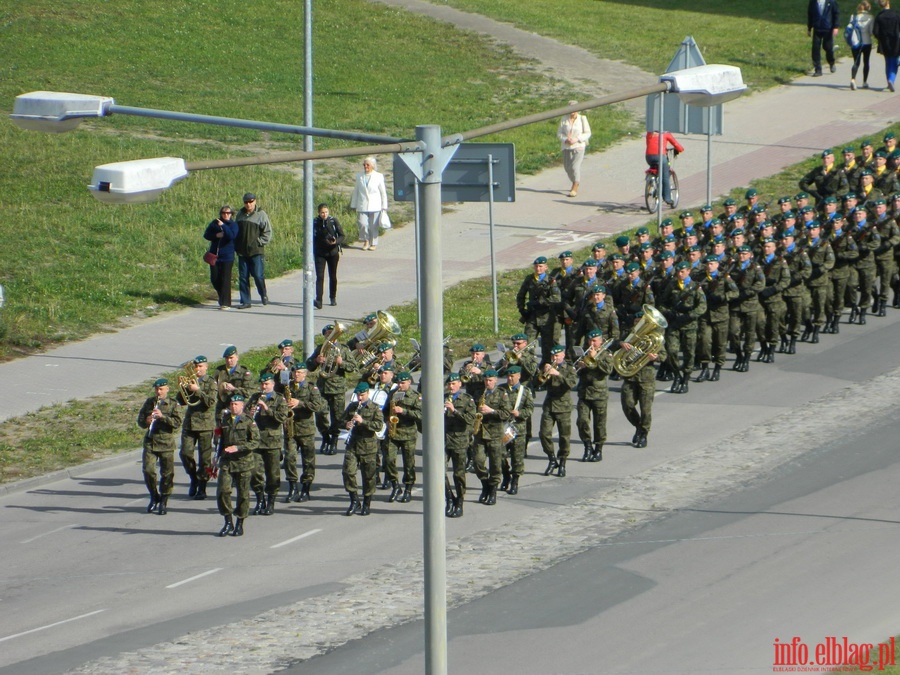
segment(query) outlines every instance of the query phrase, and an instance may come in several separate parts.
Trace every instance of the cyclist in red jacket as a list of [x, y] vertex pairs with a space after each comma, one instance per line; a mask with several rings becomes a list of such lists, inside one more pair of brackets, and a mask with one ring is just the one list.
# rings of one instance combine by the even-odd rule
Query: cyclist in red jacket
[[662, 165], [660, 174], [662, 179], [662, 193], [664, 201], [671, 207], [675, 206], [671, 199], [668, 158], [666, 152], [669, 147], [673, 148], [676, 157], [685, 149], [670, 132], [663, 132], [661, 139], [659, 132], [651, 131], [646, 134], [645, 160], [650, 167], [657, 167], [661, 153]]

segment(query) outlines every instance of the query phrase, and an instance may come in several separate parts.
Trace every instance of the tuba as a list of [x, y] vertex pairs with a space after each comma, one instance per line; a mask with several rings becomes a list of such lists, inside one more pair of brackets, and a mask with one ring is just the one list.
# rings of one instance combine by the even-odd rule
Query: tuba
[[395, 336], [400, 335], [402, 331], [400, 326], [396, 319], [389, 313], [383, 310], [376, 311], [377, 323], [365, 339], [360, 345], [364, 351], [361, 361], [364, 368], [370, 365], [380, 356], [374, 350], [383, 342], [388, 342], [395, 345], [396, 341], [390, 338], [391, 335]]
[[179, 391], [179, 398], [184, 404], [189, 406], [198, 405], [202, 400], [199, 393], [194, 393], [189, 387], [198, 384], [198, 380], [195, 370], [195, 362], [192, 360], [181, 364], [180, 368], [183, 372], [178, 375], [177, 379]]
[[649, 361], [649, 355], [658, 353], [664, 342], [665, 330], [668, 324], [664, 316], [653, 306], [647, 304], [643, 306], [643, 315], [624, 341], [632, 346], [632, 350], [620, 349], [613, 354], [613, 362], [615, 370], [623, 377], [630, 377], [639, 372]]

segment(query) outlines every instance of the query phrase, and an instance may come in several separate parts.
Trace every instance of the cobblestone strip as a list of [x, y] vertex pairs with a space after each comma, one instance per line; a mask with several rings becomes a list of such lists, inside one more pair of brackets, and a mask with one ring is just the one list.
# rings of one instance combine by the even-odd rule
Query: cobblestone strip
[[[851, 386], [742, 431], [726, 442], [701, 448], [695, 452], [625, 479], [597, 496], [552, 509], [547, 509], [516, 522], [447, 543], [448, 607], [459, 606], [577, 554], [637, 526], [761, 478], [779, 466], [821, 445], [821, 438], [845, 438], [884, 416], [900, 399], [900, 368], [870, 381]], [[403, 561], [346, 578], [343, 590], [263, 613], [254, 618], [188, 634], [179, 640], [96, 660], [70, 672], [90, 675], [222, 673], [255, 674], [270, 673], [328, 651], [380, 629], [423, 617], [423, 569], [421, 561]]]

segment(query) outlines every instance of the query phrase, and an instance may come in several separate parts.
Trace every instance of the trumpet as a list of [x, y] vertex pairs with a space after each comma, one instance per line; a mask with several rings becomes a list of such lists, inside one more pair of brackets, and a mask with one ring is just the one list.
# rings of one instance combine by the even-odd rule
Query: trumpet
[[477, 367], [483, 371], [487, 364], [483, 361], [479, 363], [472, 362], [468, 362], [460, 373], [460, 381], [464, 384], [470, 383], [475, 376], [472, 372], [473, 368]]
[[[151, 421], [150, 425], [148, 426], [147, 435], [148, 439], [152, 434], [157, 420], [158, 419], [154, 417]], [[151, 412], [151, 417], [154, 412], [160, 410], [161, 398], [157, 397], [153, 408]]]
[[594, 368], [597, 364], [599, 354], [611, 348], [611, 346], [617, 341], [613, 338], [608, 338], [597, 348], [591, 347], [573, 364], [577, 371], [585, 367]]
[[378, 382], [380, 370], [385, 363], [384, 356], [380, 355], [376, 361], [371, 364], [371, 369], [366, 378], [370, 386], [374, 386]]
[[263, 372], [270, 372], [273, 374], [277, 374], [286, 368], [285, 364], [284, 359], [281, 355], [277, 355], [270, 360], [265, 368]]
[[508, 366], [517, 365], [524, 354], [534, 348], [538, 341], [535, 339], [527, 344], [527, 345], [520, 350], [509, 350], [505, 351], [504, 356]]
[[554, 366], [552, 363], [546, 363], [537, 377], [537, 381], [538, 385], [543, 385], [551, 378], [550, 370], [552, 370]]
[[444, 405], [445, 416], [449, 415], [450, 410], [446, 406], [452, 403], [452, 396], [451, 394], [447, 394], [445, 398]]

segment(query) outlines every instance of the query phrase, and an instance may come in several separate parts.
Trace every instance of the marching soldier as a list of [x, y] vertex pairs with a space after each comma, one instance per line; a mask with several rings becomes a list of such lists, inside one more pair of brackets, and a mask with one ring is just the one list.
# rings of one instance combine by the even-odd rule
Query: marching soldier
[[249, 414], [254, 420], [259, 430], [259, 443], [254, 451], [255, 465], [251, 481], [251, 487], [256, 496], [256, 505], [253, 515], [270, 515], [274, 514], [275, 502], [281, 481], [280, 466], [280, 456], [283, 445], [283, 428], [288, 416], [288, 406], [283, 396], [274, 391], [274, 375], [270, 372], [264, 372], [259, 376], [260, 392], [253, 394], [247, 403]]
[[[621, 402], [623, 411], [627, 419], [635, 428], [635, 433], [632, 439], [632, 444], [637, 448], [647, 447], [648, 437], [652, 422], [652, 409], [655, 393], [655, 378], [654, 361], [665, 362], [667, 357], [665, 347], [662, 343], [658, 352], [646, 354], [647, 361], [635, 374], [622, 377]], [[634, 348], [630, 343], [620, 342], [620, 348], [630, 350]]]
[[759, 304], [758, 295], [765, 287], [765, 276], [757, 263], [752, 258], [752, 250], [745, 244], [738, 249], [738, 260], [733, 267], [730, 274], [738, 289], [738, 296], [730, 302], [730, 315], [729, 338], [735, 354], [734, 371], [746, 373], [749, 369], [749, 361], [756, 339]]
[[[872, 301], [875, 279], [877, 268], [875, 260], [875, 252], [881, 247], [881, 237], [876, 226], [868, 220], [868, 215], [866, 209], [859, 208], [854, 213], [856, 228], [852, 232], [858, 251], [858, 257], [854, 264], [858, 277], [858, 294], [856, 288], [850, 288], [852, 302], [850, 324], [856, 316], [860, 325], [865, 325], [867, 311]], [[875, 203], [884, 200], [879, 198]]]
[[799, 182], [800, 189], [807, 192], [815, 198], [817, 204], [821, 204], [826, 197], [843, 194], [849, 189], [849, 185], [846, 173], [835, 165], [834, 151], [830, 148], [821, 151], [822, 165], [813, 169], [804, 176]]
[[486, 505], [495, 505], [497, 489], [501, 482], [502, 466], [504, 424], [510, 417], [510, 405], [507, 390], [497, 386], [498, 371], [489, 368], [484, 374], [484, 390], [476, 404], [476, 413], [473, 431], [475, 442], [475, 451], [474, 460], [475, 472], [482, 484], [482, 491], [478, 501]]
[[533, 263], [534, 272], [528, 275], [522, 283], [516, 297], [516, 302], [520, 317], [520, 322], [524, 324], [524, 329], [530, 340], [540, 337], [543, 359], [548, 361], [554, 340], [555, 311], [561, 299], [560, 291], [547, 270], [547, 258], [540, 255]]
[[878, 291], [871, 309], [877, 316], [882, 317], [886, 316], [886, 308], [888, 300], [888, 290], [891, 286], [893, 277], [897, 272], [895, 257], [895, 250], [900, 242], [900, 230], [895, 219], [889, 215], [887, 205], [883, 200], [876, 201], [874, 223], [880, 237], [880, 245], [873, 253], [876, 265], [876, 276], [878, 283]]
[[[725, 363], [729, 321], [729, 302], [738, 297], [738, 288], [727, 272], [722, 272], [720, 259], [714, 255], [707, 255], [706, 260], [706, 275], [699, 283], [706, 299], [706, 311], [698, 322], [698, 352], [702, 370], [695, 381], [719, 381], [721, 369]], [[709, 363], [713, 363], [713, 371], [709, 370]]]
[[252, 373], [247, 367], [239, 363], [239, 357], [236, 347], [232, 345], [226, 348], [223, 354], [225, 363], [217, 367], [214, 376], [218, 389], [218, 397], [215, 414], [218, 419], [223, 410], [229, 406], [230, 398], [236, 393], [242, 395], [245, 399], [249, 396], [252, 385]]
[[[668, 354], [668, 365], [675, 374], [671, 389], [672, 393], [687, 393], [691, 374], [694, 368], [696, 354], [698, 321], [706, 312], [706, 299], [700, 284], [691, 278], [691, 265], [686, 261], [681, 261], [676, 266], [676, 279], [666, 289], [660, 301], [660, 310], [669, 323], [666, 332], [666, 350]], [[679, 352], [683, 358], [680, 367], [678, 361]]]
[[578, 394], [576, 427], [584, 447], [583, 462], [602, 462], [602, 449], [607, 437], [608, 388], [607, 377], [613, 369], [612, 355], [610, 350], [601, 350], [604, 335], [600, 329], [593, 329], [588, 333], [589, 345], [584, 355], [578, 359], [574, 365], [578, 378], [577, 390]]
[[[370, 514], [371, 499], [376, 489], [376, 457], [378, 449], [378, 435], [385, 426], [381, 409], [369, 401], [370, 388], [368, 382], [362, 381], [356, 385], [354, 391], [358, 400], [350, 403], [341, 418], [343, 425], [350, 433], [347, 443], [342, 470], [344, 488], [350, 496], [350, 504], [344, 515], [350, 516], [354, 514], [365, 516]], [[358, 471], [362, 473], [363, 491], [363, 500], [359, 499], [357, 475]]]
[[411, 491], [416, 479], [415, 462], [415, 453], [418, 427], [422, 419], [422, 396], [411, 388], [411, 376], [409, 372], [404, 371], [397, 374], [397, 388], [387, 406], [389, 410], [389, 422], [388, 441], [393, 447], [393, 457], [400, 453], [403, 459], [403, 480], [404, 490], [398, 501], [405, 504], [411, 501]]
[[538, 368], [537, 357], [529, 343], [527, 335], [522, 332], [511, 336], [512, 349], [505, 352], [498, 363], [496, 369], [501, 376], [506, 376], [510, 367], [516, 365], [520, 367], [520, 377], [523, 382], [530, 382]]
[[814, 221], [807, 226], [807, 237], [805, 243], [805, 251], [810, 261], [811, 271], [806, 283], [807, 288], [810, 295], [810, 314], [801, 341], [809, 340], [813, 344], [819, 343], [819, 334], [826, 322], [831, 323], [831, 317], [828, 311], [828, 296], [831, 289], [831, 282], [830, 275], [835, 263], [835, 254], [827, 238], [821, 236], [821, 228], [818, 221]]
[[[285, 456], [285, 473], [290, 486], [286, 501], [294, 501], [301, 502], [310, 499], [310, 490], [316, 474], [315, 439], [316, 428], [315, 415], [325, 413], [328, 409], [328, 405], [315, 384], [307, 381], [308, 370], [305, 362], [299, 361], [292, 373], [292, 379], [287, 392], [287, 402], [289, 410], [286, 426], [290, 440], [289, 448]], [[297, 488], [297, 458], [298, 450], [301, 458], [302, 468], [299, 490]]]
[[765, 278], [765, 287], [759, 294], [763, 312], [764, 328], [764, 337], [757, 361], [763, 361], [769, 363], [774, 361], [775, 343], [780, 339], [780, 331], [786, 312], [786, 307], [782, 294], [788, 287], [790, 283], [790, 270], [784, 258], [776, 253], [776, 245], [773, 238], [765, 238], [762, 243], [763, 250], [758, 262]]
[[[379, 454], [376, 460], [376, 467], [383, 470], [383, 479], [379, 487], [383, 489], [392, 488], [388, 501], [393, 502], [401, 496], [401, 490], [397, 465], [397, 446], [391, 444], [386, 434], [383, 438], [379, 439]], [[369, 400], [371, 405], [375, 405], [381, 409], [384, 422], [386, 426], [390, 415], [389, 402], [398, 385], [394, 381], [394, 373], [393, 366], [387, 365], [380, 370], [377, 383], [370, 385]]]
[[839, 333], [840, 319], [844, 308], [848, 285], [850, 281], [854, 263], [859, 258], [859, 252], [856, 242], [843, 217], [837, 217], [834, 222], [834, 229], [831, 235], [830, 243], [835, 259], [834, 266], [830, 275], [832, 290], [829, 297], [830, 303], [826, 310], [829, 317], [829, 321], [821, 332], [826, 333]]
[[[217, 458], [218, 465], [217, 506], [220, 514], [224, 516], [225, 522], [219, 533], [219, 537], [243, 535], [243, 524], [249, 513], [249, 497], [251, 476], [255, 465], [253, 453], [259, 442], [259, 431], [252, 417], [244, 414], [245, 400], [243, 394], [233, 394], [228, 409], [221, 418], [222, 433]], [[236, 509], [232, 504], [232, 493], [233, 485], [237, 491]], [[237, 514], [237, 521], [233, 521], [233, 514]]]
[[787, 288], [783, 291], [782, 296], [786, 306], [786, 319], [782, 324], [782, 335], [780, 352], [790, 354], [796, 354], [796, 343], [801, 334], [800, 330], [809, 296], [807, 288], [807, 282], [812, 273], [812, 264], [806, 251], [795, 242], [796, 230], [792, 227], [783, 231], [782, 238], [783, 257], [788, 267], [790, 281]]
[[467, 453], [476, 413], [475, 401], [462, 390], [459, 374], [451, 372], [448, 378], [448, 391], [444, 405], [445, 413], [445, 451], [447, 458], [451, 463], [455, 492], [447, 485], [447, 499], [446, 516], [455, 518], [463, 515], [464, 498], [466, 490], [466, 473]]
[[315, 349], [306, 362], [309, 373], [314, 374], [317, 378], [316, 384], [327, 405], [327, 412], [316, 414], [316, 424], [322, 439], [321, 453], [328, 455], [335, 455], [340, 422], [343, 411], [346, 392], [348, 387], [347, 376], [358, 373], [358, 365], [349, 348], [336, 340], [329, 341], [329, 337], [335, 329], [335, 324], [327, 324], [322, 331], [327, 340]]
[[180, 460], [190, 480], [189, 496], [202, 501], [207, 497], [206, 486], [210, 477], [209, 472], [212, 467], [213, 437], [216, 424], [215, 411], [217, 399], [217, 386], [215, 380], [208, 376], [208, 360], [206, 356], [199, 355], [191, 362], [194, 368], [196, 381], [187, 385], [188, 395], [186, 399], [183, 391], [179, 391], [178, 399], [181, 404], [186, 406], [181, 438]]
[[[544, 364], [536, 380], [539, 388], [544, 388], [547, 392], [542, 408], [539, 437], [543, 451], [548, 458], [548, 465], [544, 473], [545, 477], [555, 470], [560, 478], [566, 476], [566, 461], [570, 452], [572, 400], [570, 394], [577, 384], [577, 375], [573, 366], [565, 360], [565, 347], [557, 344], [551, 351], [551, 359]], [[554, 455], [553, 436], [554, 425], [557, 429], [559, 448]]]
[[140, 428], [146, 430], [143, 441], [142, 470], [145, 483], [150, 494], [150, 501], [147, 507], [147, 514], [156, 510], [159, 515], [167, 515], [167, 502], [173, 490], [174, 482], [174, 453], [176, 446], [178, 429], [182, 426], [184, 410], [175, 400], [168, 397], [169, 387], [168, 380], [161, 378], [154, 382], [155, 395], [146, 399], [137, 416], [137, 423]]
[[596, 329], [611, 338], [618, 339], [620, 332], [618, 316], [611, 301], [607, 299], [606, 287], [598, 283], [590, 290], [588, 300], [579, 323], [578, 336], [579, 342], [586, 343], [591, 332]]
[[[521, 366], [514, 365], [508, 367], [506, 375], [507, 379], [506, 388], [511, 405], [510, 414], [510, 424], [514, 425], [515, 435], [512, 439], [506, 442], [505, 451], [502, 457], [502, 468], [503, 480], [499, 489], [511, 495], [518, 494], [519, 477], [524, 474], [526, 449], [528, 438], [527, 427], [534, 410], [534, 396], [531, 390], [521, 382], [523, 371]], [[506, 457], [507, 452], [509, 456], [509, 462]]]
[[567, 311], [570, 297], [579, 280], [579, 270], [573, 265], [573, 255], [571, 251], [564, 251], [559, 256], [560, 266], [552, 271], [551, 275], [560, 294], [560, 299], [556, 309], [556, 319], [562, 331], [563, 340], [568, 350], [574, 350], [575, 332], [574, 320]]

